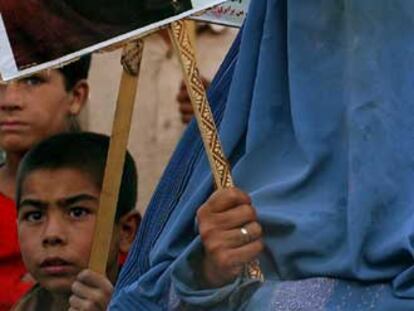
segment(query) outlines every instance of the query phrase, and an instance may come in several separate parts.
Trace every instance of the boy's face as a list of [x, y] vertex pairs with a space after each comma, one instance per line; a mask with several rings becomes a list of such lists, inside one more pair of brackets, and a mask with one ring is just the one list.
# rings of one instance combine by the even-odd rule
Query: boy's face
[[7, 151], [16, 152], [24, 152], [40, 141], [50, 136], [66, 130], [68, 124], [67, 119], [68, 115], [73, 114], [78, 114], [84, 101], [79, 101], [79, 92], [75, 91], [66, 92], [64, 77], [58, 70], [48, 70], [6, 85], [0, 85], [0, 146]]
[[[27, 268], [37, 282], [43, 287], [52, 292], [59, 293], [70, 293], [72, 284], [80, 271], [87, 268], [92, 242], [99, 199], [100, 189], [93, 183], [88, 175], [76, 169], [65, 168], [53, 170], [42, 169], [34, 171], [27, 176], [22, 186], [22, 193], [18, 215], [18, 231], [22, 256]], [[113, 237], [109, 266], [116, 265], [118, 250], [118, 236], [117, 229]]]

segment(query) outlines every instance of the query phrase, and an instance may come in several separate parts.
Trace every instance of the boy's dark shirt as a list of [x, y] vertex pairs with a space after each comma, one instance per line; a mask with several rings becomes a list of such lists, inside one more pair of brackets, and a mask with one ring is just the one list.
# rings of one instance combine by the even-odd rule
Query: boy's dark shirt
[[[22, 297], [19, 301], [10, 311], [62, 311], [60, 310], [53, 310], [50, 308], [52, 300], [50, 293], [39, 285], [35, 285], [31, 290]], [[122, 265], [119, 266], [119, 272], [122, 269]], [[66, 311], [66, 309], [63, 310]]]
[[[53, 311], [50, 307], [52, 302], [52, 299], [48, 291], [42, 288], [38, 285], [37, 285], [30, 291], [13, 307], [11, 311]], [[54, 311], [58, 310], [53, 310]]]

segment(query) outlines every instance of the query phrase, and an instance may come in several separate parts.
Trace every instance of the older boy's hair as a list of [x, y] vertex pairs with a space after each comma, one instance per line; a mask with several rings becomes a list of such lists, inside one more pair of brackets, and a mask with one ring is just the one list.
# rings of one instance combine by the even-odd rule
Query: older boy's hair
[[[110, 138], [105, 135], [87, 132], [80, 133], [70, 133], [60, 134], [47, 139], [30, 150], [25, 156], [20, 164], [17, 176], [16, 203], [18, 210], [20, 207], [20, 203], [22, 195], [22, 187], [24, 182], [28, 175], [35, 171], [44, 169], [51, 170], [67, 168], [79, 170], [89, 175], [91, 179], [101, 190], [103, 181]], [[135, 208], [137, 197], [137, 172], [134, 160], [128, 151], [126, 155], [116, 213], [116, 221]]]
[[88, 78], [90, 68], [91, 60], [91, 55], [87, 55], [81, 57], [77, 60], [57, 69], [64, 76], [65, 86], [66, 91], [69, 91], [73, 89], [77, 82]]

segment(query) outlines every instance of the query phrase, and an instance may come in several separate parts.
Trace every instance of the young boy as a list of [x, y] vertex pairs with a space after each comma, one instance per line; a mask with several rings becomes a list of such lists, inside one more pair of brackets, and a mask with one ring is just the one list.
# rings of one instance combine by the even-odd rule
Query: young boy
[[119, 251], [127, 251], [134, 238], [137, 226], [137, 213], [131, 213], [136, 205], [137, 189], [137, 175], [134, 161], [129, 153], [126, 156], [116, 214], [116, 219], [107, 269], [107, 278], [86, 269], [88, 265], [105, 166], [109, 140], [107, 136], [90, 133], [69, 133], [55, 136], [44, 141], [32, 149], [23, 159], [18, 172], [16, 198], [18, 214], [18, 233], [22, 256], [26, 266], [38, 285], [20, 301], [14, 310], [69, 310], [105, 310], [112, 294], [112, 288], [117, 276]]

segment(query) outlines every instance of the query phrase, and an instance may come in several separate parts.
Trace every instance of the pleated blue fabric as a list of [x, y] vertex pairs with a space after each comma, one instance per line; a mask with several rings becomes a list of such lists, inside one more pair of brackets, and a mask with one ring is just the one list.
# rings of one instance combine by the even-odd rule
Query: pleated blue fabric
[[[241, 278], [223, 288], [204, 290], [199, 288], [195, 269], [202, 249], [195, 225], [195, 211], [213, 191], [211, 174], [200, 144], [195, 142], [195, 127], [189, 129], [172, 161], [154, 198], [147, 223], [157, 229], [147, 236], [142, 228], [137, 240], [148, 241], [149, 247], [138, 249], [146, 243], [137, 243], [119, 283], [117, 294], [112, 304], [113, 310], [158, 310], [359, 310], [414, 310], [414, 207], [414, 104], [414, 2], [405, 0], [252, 0], [246, 23], [238, 41], [226, 61], [210, 94], [213, 107], [225, 107], [220, 128], [220, 134], [225, 150], [231, 161], [236, 185], [251, 195], [264, 229], [266, 248], [260, 258], [266, 281], [262, 284]], [[158, 217], [154, 202], [164, 193], [169, 205], [162, 204]], [[136, 260], [141, 257], [147, 257], [146, 266]], [[175, 172], [174, 165], [181, 168]]]

